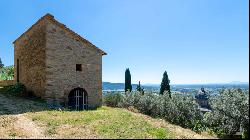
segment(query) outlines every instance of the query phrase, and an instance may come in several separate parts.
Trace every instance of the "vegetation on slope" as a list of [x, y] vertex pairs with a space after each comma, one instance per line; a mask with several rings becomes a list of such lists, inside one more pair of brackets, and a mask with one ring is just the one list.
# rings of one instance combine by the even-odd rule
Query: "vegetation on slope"
[[230, 138], [234, 137], [236, 133], [242, 134], [242, 138], [247, 138], [249, 134], [249, 95], [248, 90], [244, 91], [240, 89], [226, 89], [221, 91], [219, 95], [210, 98], [209, 101], [212, 108], [211, 112], [207, 112], [203, 115], [202, 111], [199, 108], [194, 98], [190, 95], [177, 94], [173, 94], [171, 98], [168, 95], [168, 93], [161, 95], [162, 94], [146, 93], [142, 94], [139, 92], [132, 92], [125, 95], [119, 92], [115, 92], [108, 94], [104, 95], [104, 100], [106, 105], [110, 105], [116, 107], [130, 108], [134, 108], [139, 111], [139, 112], [153, 117], [165, 119], [165, 120], [174, 124], [179, 125], [185, 128], [189, 128], [197, 132], [205, 132], [203, 131], [214, 133], [223, 138]]
[[54, 110], [49, 109], [46, 103], [40, 100], [25, 99], [24, 97], [16, 97], [11, 94], [2, 94], [0, 91], [0, 138], [207, 138], [209, 137], [200, 135], [190, 130], [181, 128], [181, 127], [170, 124], [162, 120], [152, 118], [142, 114], [129, 111], [121, 108], [101, 107], [96, 110], [84, 111]]

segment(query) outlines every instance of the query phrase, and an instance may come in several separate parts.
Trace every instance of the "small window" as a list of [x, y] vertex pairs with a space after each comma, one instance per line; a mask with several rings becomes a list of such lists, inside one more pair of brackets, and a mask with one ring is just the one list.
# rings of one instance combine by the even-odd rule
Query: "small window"
[[76, 71], [82, 71], [82, 65], [80, 64], [76, 64]]

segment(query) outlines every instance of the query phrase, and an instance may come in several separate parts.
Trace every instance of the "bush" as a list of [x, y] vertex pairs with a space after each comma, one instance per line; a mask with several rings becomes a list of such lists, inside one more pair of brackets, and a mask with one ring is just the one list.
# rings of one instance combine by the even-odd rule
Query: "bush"
[[[202, 129], [201, 127], [202, 125], [202, 114], [200, 110], [199, 111], [198, 106], [195, 101], [193, 97], [189, 95], [184, 96], [179, 94], [173, 94], [171, 99], [167, 96], [164, 96], [163, 104], [162, 111], [161, 109], [161, 114], [165, 119], [166, 120], [178, 125], [179, 125], [185, 128], [190, 128], [196, 131], [198, 131]], [[199, 129], [196, 129], [198, 125], [199, 127], [200, 125]]]
[[202, 123], [202, 115], [197, 105], [192, 97], [193, 96], [184, 96], [177, 94], [173, 94], [172, 98], [171, 98], [166, 94], [161, 95], [150, 93], [146, 93], [143, 95], [139, 92], [131, 92], [131, 93], [124, 97], [122, 101], [121, 107], [125, 107], [127, 108], [131, 106], [132, 106], [137, 109], [142, 113], [150, 116], [163, 118], [168, 121], [186, 128], [190, 128], [196, 131], [200, 131], [203, 130], [204, 125]]
[[108, 94], [104, 95], [103, 100], [105, 101], [103, 101], [105, 105], [112, 107], [118, 107], [118, 104], [121, 102], [123, 95], [122, 95], [119, 93], [118, 92], [116, 93], [110, 92], [112, 93], [106, 93]]
[[248, 138], [249, 130], [249, 92], [247, 91], [243, 91], [239, 89], [228, 89], [220, 92], [220, 96], [212, 97], [209, 101], [212, 107], [212, 112], [206, 114], [204, 119], [206, 123], [206, 124], [210, 129], [213, 132], [217, 134], [222, 137], [227, 135], [231, 136], [235, 134], [237, 132], [242, 132], [242, 136], [243, 135]]
[[[122, 107], [127, 108], [131, 106], [137, 106], [138, 103], [140, 98], [141, 94], [140, 92], [129, 92], [127, 91], [124, 97], [123, 99], [122, 97], [121, 104], [120, 102], [119, 107]], [[137, 94], [134, 94], [135, 93]]]
[[140, 110], [140, 112], [145, 114], [148, 115], [157, 117], [158, 115], [157, 111], [154, 110], [158, 107], [157, 106], [158, 97], [153, 94], [149, 93], [145, 93], [147, 94], [141, 95], [140, 96], [137, 106], [138, 110]]
[[152, 115], [157, 116], [154, 111], [156, 107], [154, 106], [156, 106], [157, 96], [151, 93], [147, 93], [143, 94], [141, 92], [135, 91], [137, 92], [131, 92], [126, 95], [123, 99], [121, 105], [120, 103], [120, 107], [126, 107], [124, 108], [133, 107], [137, 109], [142, 113], [148, 115]]
[[152, 93], [145, 93], [144, 95], [139, 92], [129, 92], [124, 96], [118, 93], [109, 94], [105, 96], [105, 102], [108, 106], [121, 107], [127, 108], [136, 112], [137, 110], [141, 113], [155, 117], [159, 117], [164, 119], [169, 122], [174, 124], [179, 125], [185, 128], [189, 128], [197, 132], [205, 131], [209, 131], [216, 134], [221, 137], [230, 136], [234, 135], [237, 132], [241, 132], [243, 138], [248, 138], [249, 132], [249, 92], [238, 89], [222, 90], [219, 96], [209, 97], [209, 103], [212, 107], [212, 111], [204, 114], [199, 110], [198, 105], [192, 95], [183, 95], [177, 93], [173, 94], [171, 98], [166, 94], [161, 95]]
[[3, 91], [4, 91], [11, 94], [16, 95], [20, 95], [20, 96], [24, 94], [26, 90], [26, 89], [24, 85], [20, 83], [16, 83], [16, 84], [4, 87]]

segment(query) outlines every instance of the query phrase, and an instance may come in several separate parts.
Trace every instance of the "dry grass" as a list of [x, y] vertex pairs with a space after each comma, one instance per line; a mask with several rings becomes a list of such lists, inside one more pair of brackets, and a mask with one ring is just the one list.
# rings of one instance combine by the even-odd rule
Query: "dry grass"
[[26, 137], [28, 132], [23, 131], [22, 129], [18, 129], [15, 125], [15, 124], [17, 121], [18, 120], [17, 117], [13, 116], [5, 115], [1, 116], [0, 117], [0, 138], [6, 139], [9, 138], [28, 138]]

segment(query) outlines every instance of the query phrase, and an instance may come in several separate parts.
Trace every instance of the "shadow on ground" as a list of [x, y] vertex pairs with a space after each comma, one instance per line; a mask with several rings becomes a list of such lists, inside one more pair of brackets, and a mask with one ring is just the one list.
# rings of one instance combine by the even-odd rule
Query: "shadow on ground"
[[3, 92], [0, 91], [0, 115], [7, 115], [22, 114], [28, 112], [36, 112], [48, 110], [52, 110], [53, 108], [50, 106], [44, 101], [38, 98], [30, 97], [20, 97], [16, 96]]

